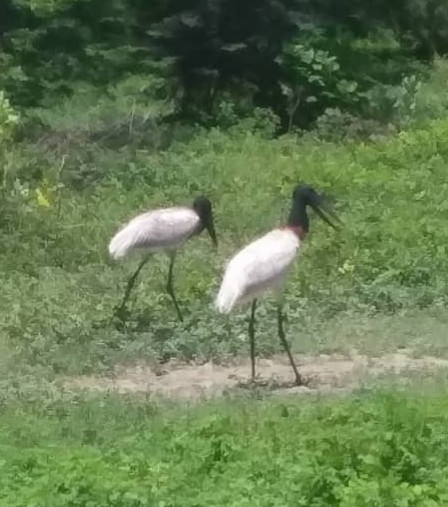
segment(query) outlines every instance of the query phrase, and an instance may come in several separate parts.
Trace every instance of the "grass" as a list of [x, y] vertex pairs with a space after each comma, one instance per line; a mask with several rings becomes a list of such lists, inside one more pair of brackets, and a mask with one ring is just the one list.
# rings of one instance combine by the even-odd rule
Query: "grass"
[[448, 399], [445, 393], [438, 390], [430, 392], [421, 387], [418, 393], [406, 390], [392, 394], [384, 391], [362, 392], [348, 398], [297, 399], [289, 398], [244, 399], [192, 406], [172, 407], [133, 397], [121, 398], [114, 396], [82, 398], [68, 394], [35, 402], [10, 403], [0, 416], [0, 446], [1, 452], [0, 497], [2, 505], [15, 507], [32, 505], [36, 507], [85, 505], [95, 506], [211, 506], [232, 505], [375, 506], [383, 505], [430, 506], [443, 505], [448, 499], [448, 479], [446, 465], [448, 442], [446, 434]]
[[[240, 246], [285, 220], [293, 185], [308, 182], [329, 194], [346, 226], [337, 234], [312, 215], [311, 232], [285, 290], [286, 331], [297, 354], [361, 353], [371, 357], [404, 349], [417, 356], [448, 357], [446, 342], [448, 269], [445, 250], [448, 243], [446, 165], [448, 161], [448, 122], [442, 113], [446, 108], [445, 66], [438, 62], [440, 74], [419, 89], [418, 124], [382, 142], [324, 142], [311, 136], [270, 138], [270, 124], [244, 122], [229, 130], [198, 131], [186, 141], [154, 152], [157, 142], [145, 142], [144, 128], [135, 146], [96, 144], [89, 136], [89, 128], [107, 129], [108, 118], [100, 108], [55, 122], [50, 111], [40, 111], [41, 121], [64, 129], [64, 141], [56, 151], [28, 142], [6, 147], [0, 154], [5, 172], [0, 208], [0, 506], [79, 506], [100, 507], [259, 505], [430, 507], [447, 503], [446, 373], [403, 373], [398, 380], [387, 375], [364, 381], [368, 388], [342, 397], [269, 397], [265, 393], [194, 404], [157, 402], [149, 397], [70, 393], [56, 386], [61, 377], [110, 372], [117, 365], [164, 362], [173, 358], [190, 361], [225, 360], [248, 354], [247, 315], [243, 310], [223, 319], [211, 308], [226, 259]], [[187, 320], [179, 324], [164, 288], [168, 261], [162, 256], [154, 257], [144, 270], [133, 297], [129, 321], [121, 324], [111, 316], [137, 260], [114, 263], [107, 256], [107, 242], [122, 222], [142, 209], [189, 201], [202, 192], [213, 200], [220, 246], [215, 254], [207, 237], [195, 238], [177, 259], [175, 285]], [[266, 358], [281, 350], [276, 336], [274, 307], [269, 299], [258, 309], [257, 352]], [[86, 120], [85, 128], [76, 129], [77, 118]], [[70, 139], [81, 130], [82, 143]], [[72, 110], [64, 106], [54, 114]]]
[[[0, 342], [33, 364], [48, 367], [55, 373], [79, 373], [131, 359], [206, 359], [246, 352], [246, 313], [237, 311], [229, 319], [218, 317], [211, 307], [226, 259], [242, 245], [286, 219], [292, 187], [302, 180], [330, 193], [346, 226], [337, 234], [313, 215], [310, 235], [285, 291], [285, 305], [289, 315], [288, 332], [298, 350], [306, 339], [313, 341], [323, 324], [345, 315], [348, 324], [354, 315], [392, 314], [445, 305], [447, 299], [446, 228], [446, 166], [448, 155], [447, 120], [440, 120], [377, 144], [333, 144], [287, 137], [268, 141], [262, 135], [237, 129], [228, 133], [214, 131], [157, 154], [118, 152], [104, 161], [99, 153], [91, 170], [107, 167], [110, 175], [91, 187], [78, 192], [68, 187], [51, 191], [56, 181], [39, 186], [51, 205], [40, 206], [34, 191], [29, 192], [21, 208], [15, 210], [3, 233], [4, 248], [0, 255], [2, 292], [0, 296]], [[134, 295], [130, 320], [122, 327], [110, 318], [136, 261], [113, 262], [107, 258], [107, 242], [120, 224], [141, 209], [191, 201], [197, 193], [205, 193], [213, 200], [220, 246], [216, 254], [205, 236], [192, 240], [176, 261], [175, 283], [178, 297], [187, 317], [184, 325], [177, 324], [169, 297], [163, 292], [168, 262], [163, 256], [156, 257], [146, 266]], [[260, 307], [259, 352], [269, 354], [278, 350], [272, 304]]]

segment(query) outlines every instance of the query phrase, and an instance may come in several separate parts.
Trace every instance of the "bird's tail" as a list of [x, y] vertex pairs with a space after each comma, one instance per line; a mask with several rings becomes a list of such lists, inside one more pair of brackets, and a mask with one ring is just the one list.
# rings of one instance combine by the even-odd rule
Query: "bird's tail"
[[229, 313], [237, 302], [241, 294], [241, 290], [239, 284], [234, 280], [225, 276], [215, 301], [215, 307], [219, 313]]
[[111, 240], [109, 244], [109, 253], [111, 257], [115, 259], [119, 259], [125, 256], [131, 249], [133, 245], [133, 235], [129, 234], [128, 227], [124, 227], [124, 228], [117, 232]]

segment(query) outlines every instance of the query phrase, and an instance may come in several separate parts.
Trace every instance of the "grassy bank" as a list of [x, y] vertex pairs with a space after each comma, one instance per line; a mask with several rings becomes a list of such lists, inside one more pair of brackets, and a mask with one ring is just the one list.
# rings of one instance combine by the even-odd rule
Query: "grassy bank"
[[[230, 132], [213, 131], [162, 152], [97, 152], [85, 169], [87, 173], [107, 171], [96, 183], [76, 191], [69, 185], [71, 161], [67, 160], [61, 170], [60, 160], [46, 160], [47, 183], [38, 187], [47, 201], [43, 205], [34, 188], [16, 195], [22, 205], [11, 205], [2, 237], [3, 247], [0, 256], [2, 292], [0, 296], [2, 345], [36, 365], [47, 365], [56, 372], [82, 372], [123, 359], [213, 358], [245, 351], [246, 320], [240, 312], [225, 320], [214, 313], [212, 304], [225, 261], [239, 246], [286, 219], [292, 187], [298, 182], [309, 182], [330, 195], [346, 226], [337, 234], [313, 215], [312, 230], [287, 287], [285, 301], [289, 313], [288, 334], [298, 347], [317, 323], [324, 324], [328, 319], [387, 313], [445, 305], [448, 295], [446, 252], [448, 242], [446, 165], [448, 157], [448, 121], [441, 119], [376, 144], [348, 143], [333, 144], [294, 136], [269, 141], [261, 132], [250, 133], [242, 126]], [[121, 222], [140, 210], [171, 203], [188, 202], [199, 193], [208, 194], [214, 203], [220, 246], [215, 254], [207, 237], [193, 240], [177, 261], [175, 284], [187, 318], [185, 325], [177, 324], [168, 296], [164, 292], [167, 261], [162, 255], [156, 258], [145, 268], [135, 295], [130, 321], [123, 328], [110, 321], [114, 305], [118, 302], [135, 261], [112, 263], [107, 256], [107, 243]], [[260, 334], [261, 352], [275, 352], [273, 309], [268, 302], [260, 312]]]

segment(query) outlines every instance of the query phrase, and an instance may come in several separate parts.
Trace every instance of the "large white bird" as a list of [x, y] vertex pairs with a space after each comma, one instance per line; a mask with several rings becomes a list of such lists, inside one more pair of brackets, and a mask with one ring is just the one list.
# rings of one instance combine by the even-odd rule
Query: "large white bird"
[[201, 233], [206, 228], [215, 246], [217, 246], [217, 240], [216, 236], [211, 202], [208, 198], [201, 196], [195, 199], [191, 207], [176, 207], [157, 209], [146, 212], [133, 218], [118, 231], [109, 243], [109, 253], [115, 259], [119, 259], [133, 252], [143, 252], [144, 256], [136, 271], [129, 279], [122, 303], [117, 309], [117, 315], [123, 316], [133, 287], [141, 270], [152, 254], [158, 251], [164, 251], [169, 256], [170, 260], [166, 290], [172, 299], [179, 319], [184, 320], [175, 296], [173, 286], [173, 268], [177, 249], [181, 246], [190, 238]]
[[[323, 211], [324, 211], [337, 222], [341, 222], [321, 196], [309, 185], [297, 185], [293, 191], [291, 211], [286, 225], [271, 231], [248, 245], [241, 250], [228, 262], [222, 282], [215, 303], [216, 309], [221, 313], [229, 313], [235, 306], [252, 301], [249, 328], [252, 380], [255, 380], [255, 334], [254, 329], [257, 298], [270, 289], [279, 296], [287, 273], [298, 253], [301, 242], [309, 231], [309, 218], [307, 214], [307, 206], [311, 206], [322, 219], [336, 229], [336, 226]], [[296, 366], [284, 333], [281, 301], [279, 297], [277, 307], [278, 336], [287, 354], [295, 375], [295, 380], [298, 385], [303, 383]]]

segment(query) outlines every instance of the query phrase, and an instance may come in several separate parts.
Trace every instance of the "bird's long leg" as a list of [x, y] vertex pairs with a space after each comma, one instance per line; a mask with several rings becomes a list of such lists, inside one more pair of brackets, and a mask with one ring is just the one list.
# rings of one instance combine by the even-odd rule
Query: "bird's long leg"
[[252, 381], [256, 380], [255, 379], [255, 314], [257, 301], [258, 300], [254, 299], [251, 306], [251, 313], [249, 323], [249, 332], [250, 344], [251, 366], [251, 371]]
[[175, 259], [175, 254], [170, 254], [170, 262], [168, 275], [168, 279], [166, 289], [172, 300], [174, 304], [177, 314], [178, 317], [181, 322], [184, 320], [174, 293], [173, 282], [173, 270]]
[[136, 270], [130, 278], [129, 278], [124, 296], [121, 304], [117, 308], [116, 315], [123, 316], [128, 301], [133, 288], [135, 284], [137, 278], [140, 272], [149, 259], [151, 255], [146, 255], [143, 259], [138, 266]]
[[289, 345], [286, 339], [283, 327], [283, 320], [282, 307], [280, 303], [277, 307], [278, 334], [281, 342], [287, 354], [295, 375], [295, 380], [297, 385], [302, 385], [303, 381], [298, 371], [292, 355], [290, 349]]

